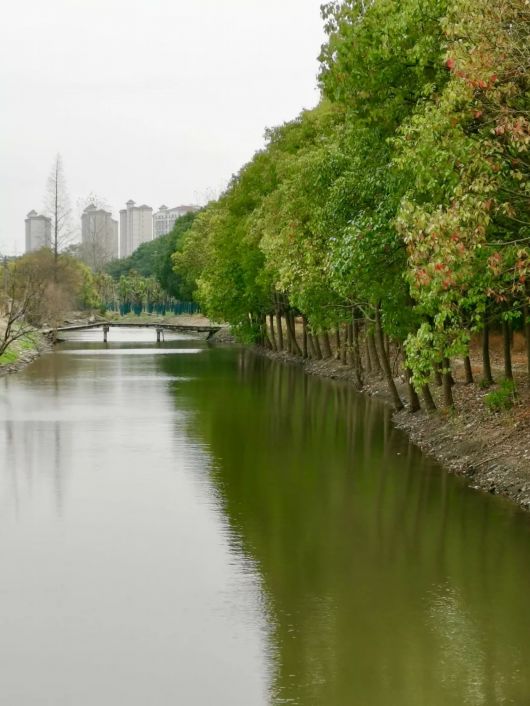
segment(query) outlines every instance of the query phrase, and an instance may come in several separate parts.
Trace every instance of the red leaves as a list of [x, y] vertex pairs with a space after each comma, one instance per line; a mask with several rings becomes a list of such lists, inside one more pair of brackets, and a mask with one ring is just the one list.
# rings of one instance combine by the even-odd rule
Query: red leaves
[[452, 72], [455, 67], [456, 63], [454, 59], [455, 58], [450, 57], [446, 60], [445, 64], [448, 70]]
[[500, 274], [501, 270], [502, 258], [501, 254], [498, 252], [494, 252], [488, 259], [488, 264], [492, 272], [496, 275]]
[[423, 286], [427, 286], [430, 284], [431, 280], [430, 276], [424, 268], [420, 268], [420, 269], [416, 271], [415, 277], [418, 284]]

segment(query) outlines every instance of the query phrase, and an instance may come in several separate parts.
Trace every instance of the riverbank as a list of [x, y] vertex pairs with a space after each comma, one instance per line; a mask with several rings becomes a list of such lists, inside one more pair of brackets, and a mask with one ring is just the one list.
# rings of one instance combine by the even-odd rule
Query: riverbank
[[52, 346], [50, 342], [37, 331], [35, 331], [14, 342], [9, 347], [0, 358], [0, 377], [21, 371], [42, 354], [51, 350]]
[[[425, 453], [438, 461], [446, 471], [463, 477], [470, 487], [492, 494], [503, 496], [526, 510], [530, 511], [530, 390], [524, 371], [524, 362], [514, 359], [514, 377], [518, 394], [511, 408], [493, 412], [486, 405], [485, 396], [499, 387], [483, 388], [478, 384], [465, 384], [463, 363], [456, 360], [453, 372], [455, 382], [453, 393], [455, 400], [455, 411], [449, 412], [442, 409], [442, 389], [432, 385], [432, 394], [439, 409], [430, 414], [422, 410], [413, 414], [406, 409], [393, 413], [394, 424], [410, 436], [411, 441]], [[257, 348], [258, 354], [303, 368], [307, 374], [345, 381], [349, 384], [356, 385], [354, 370], [334, 359], [318, 360], [305, 359], [286, 353]], [[381, 400], [388, 405], [392, 404], [386, 383], [381, 377], [365, 374], [364, 384], [360, 392]], [[500, 359], [493, 355], [493, 368], [496, 379], [501, 380]], [[401, 398], [406, 401], [406, 384], [397, 377], [396, 382]], [[480, 371], [474, 365], [474, 372], [478, 381]]]
[[[450, 413], [442, 409], [441, 388], [432, 385], [432, 392], [439, 411], [430, 414], [422, 410], [411, 415], [406, 409], [393, 415], [395, 425], [407, 433], [413, 443], [428, 455], [434, 457], [447, 471], [464, 477], [469, 485], [478, 490], [506, 497], [526, 510], [530, 510], [530, 391], [524, 371], [524, 360], [514, 355], [514, 375], [518, 394], [511, 408], [493, 412], [486, 406], [485, 397], [495, 388], [482, 388], [479, 384], [465, 385], [463, 363], [456, 361], [454, 369], [455, 384], [453, 390], [456, 410]], [[270, 358], [302, 367], [307, 374], [336, 379], [357, 386], [353, 369], [334, 358], [322, 360], [306, 359], [283, 352], [278, 352], [257, 348], [257, 352]], [[15, 343], [0, 360], [0, 376], [20, 371], [44, 352], [51, 350], [52, 344], [36, 331], [30, 338], [26, 337]], [[385, 381], [379, 376], [365, 374], [361, 392], [391, 405], [391, 400]], [[164, 317], [160, 322], [198, 325], [209, 321], [202, 315]], [[229, 344], [235, 342], [226, 325], [211, 339], [217, 344]], [[493, 369], [497, 379], [501, 379], [501, 356], [493, 350]], [[402, 399], [407, 400], [405, 382], [397, 377], [396, 382]], [[82, 323], [90, 320], [74, 316], [68, 323]], [[478, 365], [474, 370], [475, 379], [479, 380], [480, 372]], [[131, 321], [141, 324], [141, 317], [133, 317]], [[153, 317], [147, 317], [152, 324]]]

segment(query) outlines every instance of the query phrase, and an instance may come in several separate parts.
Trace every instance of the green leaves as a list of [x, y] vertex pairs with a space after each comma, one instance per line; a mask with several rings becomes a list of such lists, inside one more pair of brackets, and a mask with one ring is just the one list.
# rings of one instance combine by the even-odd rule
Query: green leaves
[[480, 328], [486, 308], [495, 305], [505, 317], [519, 311], [530, 274], [529, 82], [530, 68], [530, 11], [525, 0], [490, 2], [486, 0], [340, 0], [321, 7], [328, 40], [322, 49], [319, 79], [324, 96], [319, 106], [266, 133], [267, 145], [232, 180], [222, 197], [199, 215], [172, 257], [175, 273], [195, 291], [208, 315], [227, 320], [250, 337], [260, 316], [272, 310], [278, 301], [303, 313], [315, 332], [349, 320], [354, 305], [370, 318], [377, 302], [381, 307], [385, 332], [406, 343], [407, 359], [418, 385], [426, 381], [436, 363], [466, 350], [470, 334]]

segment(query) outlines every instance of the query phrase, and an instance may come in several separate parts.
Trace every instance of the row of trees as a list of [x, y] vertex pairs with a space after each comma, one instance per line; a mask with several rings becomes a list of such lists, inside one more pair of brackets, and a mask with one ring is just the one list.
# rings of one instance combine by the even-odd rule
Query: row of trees
[[[464, 356], [468, 380], [472, 375], [468, 356], [471, 336], [483, 332], [483, 377], [492, 380], [487, 337], [492, 326], [502, 327], [505, 341], [505, 375], [511, 378], [510, 337], [514, 327], [524, 328], [530, 341], [528, 321], [530, 233], [529, 126], [530, 8], [525, 0], [471, 0], [342, 0], [322, 6], [327, 39], [320, 56], [321, 103], [292, 121], [267, 132], [267, 145], [233, 178], [224, 194], [198, 215], [173, 258], [175, 272], [194, 290], [207, 315], [228, 321], [246, 338], [301, 354], [329, 355], [335, 340], [338, 354], [352, 361], [360, 384], [365, 368], [383, 368], [397, 408], [403, 406], [394, 384], [390, 350], [401, 352], [413, 410], [419, 406], [419, 391], [428, 407], [434, 406], [428, 383], [443, 378], [446, 405], [452, 405], [450, 359]], [[301, 344], [294, 333], [296, 316], [302, 317], [304, 332]]]

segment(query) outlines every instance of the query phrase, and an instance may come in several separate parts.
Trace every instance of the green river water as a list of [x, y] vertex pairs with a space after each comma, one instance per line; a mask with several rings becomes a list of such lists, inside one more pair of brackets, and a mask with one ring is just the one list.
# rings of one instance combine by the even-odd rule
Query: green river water
[[214, 348], [204, 342], [176, 336], [157, 347], [153, 331], [111, 330], [107, 347], [99, 341], [102, 332], [79, 334], [17, 375], [0, 379], [0, 705], [7, 706], [254, 706], [285, 704], [311, 706], [486, 706], [530, 704], [530, 517], [502, 500], [476, 493], [439, 469], [392, 427], [388, 409], [339, 383], [308, 377], [303, 372], [234, 348]]

